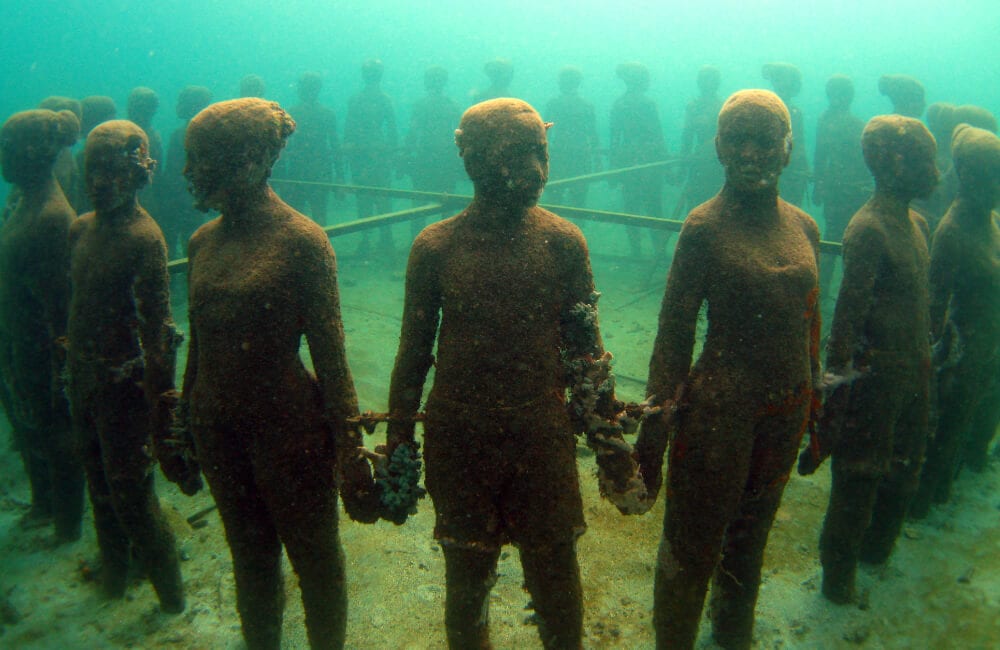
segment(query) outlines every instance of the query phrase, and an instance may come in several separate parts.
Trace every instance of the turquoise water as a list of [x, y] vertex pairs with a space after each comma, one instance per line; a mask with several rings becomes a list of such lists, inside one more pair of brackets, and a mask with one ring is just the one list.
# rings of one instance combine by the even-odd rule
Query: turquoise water
[[[824, 83], [831, 73], [848, 73], [857, 85], [854, 112], [863, 118], [890, 111], [890, 102], [876, 91], [883, 73], [912, 74], [925, 84], [928, 102], [972, 103], [1000, 112], [1000, 6], [993, 2], [873, 2], [713, 1], [674, 7], [662, 2], [581, 2], [407, 3], [382, 0], [330, 2], [159, 2], [74, 0], [9, 6], [0, 22], [1, 116], [32, 107], [47, 95], [111, 95], [123, 117], [129, 89], [143, 84], [159, 92], [161, 107], [154, 123], [165, 139], [179, 124], [172, 109], [178, 91], [187, 84], [208, 85], [217, 100], [235, 97], [240, 77], [253, 72], [265, 79], [268, 97], [288, 106], [296, 102], [296, 81], [303, 70], [318, 70], [325, 80], [320, 100], [336, 112], [342, 128], [348, 98], [361, 88], [361, 61], [376, 56], [386, 64], [382, 88], [393, 98], [402, 136], [406, 132], [412, 105], [423, 93], [423, 70], [439, 64], [451, 72], [446, 92], [464, 108], [474, 90], [487, 85], [481, 64], [497, 56], [511, 59], [515, 70], [511, 93], [541, 108], [557, 94], [556, 73], [562, 65], [578, 65], [585, 74], [581, 92], [596, 108], [600, 146], [607, 147], [609, 107], [623, 89], [614, 67], [624, 61], [642, 61], [651, 71], [650, 97], [657, 101], [669, 152], [678, 153], [685, 102], [696, 95], [695, 72], [707, 62], [722, 70], [721, 97], [743, 87], [767, 87], [759, 68], [768, 61], [790, 61], [803, 71], [803, 88], [796, 100], [806, 119], [806, 146], [811, 160], [815, 122], [826, 106]], [[987, 648], [1000, 646], [1000, 585], [997, 470], [982, 478], [964, 476], [954, 504], [907, 531], [888, 570], [861, 577], [871, 595], [868, 610], [833, 608], [817, 594], [816, 540], [828, 489], [829, 473], [791, 481], [768, 548], [755, 647], [816, 648]], [[12, 524], [27, 492], [15, 454], [4, 451], [0, 519], [0, 588], [25, 617], [0, 636], [0, 647], [91, 648], [240, 647], [228, 556], [217, 517], [203, 529], [184, 529], [183, 518], [208, 503], [205, 493], [192, 502], [163, 485], [163, 501], [179, 513], [191, 607], [183, 620], [160, 620], [149, 613], [155, 600], [147, 584], [123, 604], [103, 605], [80, 576], [78, 560], [97, 556], [92, 530], [73, 548], [47, 552], [42, 535], [19, 532]], [[432, 511], [428, 502], [405, 530], [344, 524], [352, 603], [349, 648], [443, 648], [443, 567], [431, 537]], [[580, 543], [586, 605], [587, 648], [651, 648], [652, 572], [663, 506], [641, 519], [623, 520], [597, 496], [591, 459], [581, 459], [589, 532]], [[592, 248], [605, 342], [618, 359], [619, 391], [627, 399], [641, 399], [667, 263], [650, 258], [627, 262], [628, 243], [620, 225], [580, 222]], [[347, 347], [363, 408], [383, 410], [400, 323], [402, 284], [397, 275], [353, 256], [357, 235], [334, 240], [340, 259]], [[492, 613], [497, 648], [539, 647], [534, 629], [525, 623], [516, 554], [503, 562]], [[295, 581], [290, 579], [286, 647], [306, 647]], [[622, 210], [620, 193], [602, 182], [590, 187], [589, 208]], [[353, 219], [353, 197], [331, 204], [330, 224]], [[175, 315], [182, 330], [186, 325], [182, 275], [177, 284]], [[664, 192], [664, 213], [672, 214], [681, 188], [669, 185]], [[409, 225], [395, 227], [396, 244], [408, 242]], [[711, 647], [704, 629], [698, 647]]]

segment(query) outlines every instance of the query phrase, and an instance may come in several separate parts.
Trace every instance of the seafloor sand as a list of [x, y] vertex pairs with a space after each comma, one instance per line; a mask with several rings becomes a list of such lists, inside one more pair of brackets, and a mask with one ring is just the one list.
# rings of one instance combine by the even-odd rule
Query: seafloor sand
[[[826, 468], [810, 478], [792, 477], [768, 544], [758, 610], [755, 648], [1000, 648], [1000, 468], [996, 462], [984, 475], [962, 474], [952, 503], [935, 511], [926, 521], [908, 524], [887, 567], [860, 571], [863, 606], [836, 607], [820, 597], [816, 541], [828, 494], [829, 474]], [[187, 612], [175, 617], [159, 614], [149, 583], [136, 580], [124, 601], [101, 602], [83, 567], [98, 556], [89, 514], [81, 542], [52, 549], [47, 530], [22, 531], [15, 524], [27, 505], [27, 488], [17, 456], [5, 444], [0, 455], [0, 594], [5, 600], [0, 648], [141, 648], [234, 649], [243, 647], [235, 604], [231, 564], [218, 515], [209, 513], [202, 528], [192, 528], [185, 519], [212, 503], [206, 492], [188, 499], [161, 479], [159, 492], [179, 538], [188, 597]], [[343, 518], [342, 537], [349, 564], [350, 613], [348, 647], [360, 649], [443, 649], [443, 561], [432, 536], [433, 507], [427, 501], [403, 528], [384, 523], [366, 527]], [[580, 446], [580, 467], [589, 531], [580, 539], [579, 556], [585, 591], [587, 648], [653, 648], [651, 617], [653, 564], [661, 528], [662, 504], [642, 518], [625, 518], [598, 497], [592, 457]], [[363, 408], [383, 409], [398, 336], [403, 282], [374, 263], [363, 265], [349, 256], [357, 241], [348, 238], [334, 242], [340, 252], [343, 305], [350, 360]], [[595, 250], [595, 274], [601, 292], [601, 318], [606, 346], [615, 354], [620, 396], [641, 399], [665, 270], [622, 264], [602, 255], [621, 252], [605, 245], [612, 227], [592, 225], [585, 228]], [[540, 647], [523, 589], [515, 548], [503, 556], [491, 602], [492, 634], [497, 649]], [[296, 580], [286, 563], [287, 606], [284, 634], [286, 648], [307, 648]], [[705, 625], [697, 647], [713, 648]], [[176, 317], [185, 329], [182, 306]], [[406, 227], [399, 226], [396, 237], [403, 239]]]

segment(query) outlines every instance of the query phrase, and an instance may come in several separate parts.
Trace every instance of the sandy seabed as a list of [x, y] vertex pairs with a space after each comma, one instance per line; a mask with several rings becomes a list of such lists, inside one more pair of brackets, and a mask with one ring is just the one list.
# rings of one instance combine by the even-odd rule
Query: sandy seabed
[[[819, 593], [818, 533], [827, 502], [830, 480], [828, 466], [808, 478], [791, 478], [768, 543], [753, 647], [763, 648], [1000, 648], [1000, 461], [982, 475], [964, 473], [957, 483], [953, 501], [920, 522], [909, 522], [887, 566], [860, 570], [861, 605], [832, 606]], [[116, 648], [233, 650], [243, 648], [229, 553], [217, 513], [211, 511], [192, 527], [187, 518], [213, 504], [207, 490], [188, 499], [158, 475], [160, 497], [177, 535], [187, 593], [187, 610], [177, 617], [160, 614], [151, 585], [137, 577], [123, 601], [102, 601], [88, 574], [98, 555], [89, 510], [80, 542], [53, 548], [49, 529], [23, 530], [16, 524], [28, 505], [28, 488], [17, 456], [5, 443], [0, 454], [0, 595], [3, 599], [0, 648]], [[342, 517], [341, 536], [348, 561], [349, 617], [348, 648], [426, 650], [444, 648], [444, 562], [432, 535], [433, 508], [426, 500], [402, 528], [390, 524], [360, 525]], [[593, 456], [581, 444], [579, 460], [588, 531], [579, 541], [579, 560], [584, 584], [586, 648], [654, 648], [651, 620], [653, 567], [662, 524], [663, 500], [646, 516], [627, 518], [598, 496]], [[349, 255], [357, 240], [352, 236], [334, 241], [340, 256], [342, 300], [349, 356], [362, 408], [383, 409], [398, 338], [402, 303], [401, 260], [390, 270], [386, 260], [362, 262]], [[594, 271], [601, 297], [601, 321], [606, 347], [615, 354], [620, 397], [641, 400], [666, 268], [623, 261], [594, 246]], [[516, 550], [510, 546], [502, 556], [489, 610], [493, 641], [497, 649], [541, 647], [528, 605]], [[285, 649], [307, 648], [297, 580], [286, 560]], [[605, 240], [606, 225], [584, 227], [590, 242]], [[708, 625], [703, 621], [697, 648], [713, 648]], [[174, 311], [181, 328], [186, 330], [186, 314], [180, 297]], [[398, 226], [397, 241], [405, 238], [405, 226]]]

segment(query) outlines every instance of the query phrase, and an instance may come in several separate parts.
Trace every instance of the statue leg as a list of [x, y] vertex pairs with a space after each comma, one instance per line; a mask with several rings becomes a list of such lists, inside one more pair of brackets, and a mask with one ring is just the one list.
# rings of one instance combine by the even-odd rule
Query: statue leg
[[804, 424], [808, 416], [807, 407], [803, 405], [789, 412], [767, 418], [757, 424], [757, 431], [749, 473], [736, 516], [727, 526], [721, 562], [714, 572], [710, 613], [715, 641], [726, 650], [748, 650], [752, 644], [755, 608], [759, 591], [765, 546], [792, 466], [795, 460]]
[[[273, 515], [277, 531], [299, 580], [310, 647], [314, 650], [341, 650], [346, 642], [347, 598], [345, 583], [345, 560], [338, 532], [337, 494], [332, 465], [318, 462], [299, 452], [271, 444], [269, 450], [259, 456], [254, 468], [269, 510]], [[311, 426], [309, 430], [296, 432], [290, 428], [281, 427], [287, 436], [306, 441], [324, 429], [320, 426]], [[323, 451], [324, 440], [312, 440], [313, 456], [332, 458], [332, 452]]]
[[128, 537], [114, 510], [110, 484], [106, 476], [101, 447], [95, 423], [83, 413], [87, 406], [79, 402], [74, 408], [78, 411], [74, 416], [74, 427], [87, 481], [101, 561], [101, 588], [107, 598], [121, 598], [125, 596], [130, 555]]
[[833, 456], [832, 481], [830, 498], [820, 538], [820, 557], [823, 570], [822, 592], [827, 599], [837, 604], [848, 604], [855, 599], [855, 580], [862, 539], [870, 521], [878, 485], [878, 477], [870, 473], [857, 473], [841, 468], [836, 455]]
[[959, 453], [965, 442], [974, 412], [967, 402], [977, 389], [976, 383], [964, 377], [961, 366], [941, 375], [939, 382], [939, 414], [937, 427], [928, 443], [917, 492], [910, 506], [910, 514], [915, 518], [923, 518], [928, 514], [932, 504], [947, 502], [950, 497], [951, 489], [958, 463]]
[[893, 432], [893, 451], [887, 474], [880, 481], [873, 509], [871, 522], [863, 538], [860, 551], [860, 561], [871, 564], [883, 564], [888, 560], [900, 533], [910, 504], [917, 491], [920, 479], [920, 470], [927, 446], [928, 408], [928, 394], [926, 388], [922, 391], [915, 389], [918, 396], [903, 408]]
[[545, 649], [578, 650], [582, 647], [583, 614], [581, 582], [577, 559], [575, 540], [549, 545], [541, 544], [522, 544], [519, 549], [527, 589], [531, 596], [534, 609], [539, 619], [539, 632]]
[[223, 522], [233, 561], [237, 606], [241, 618], [243, 634], [248, 650], [280, 650], [284, 599], [284, 588], [281, 569], [281, 544], [269, 511], [257, 487], [253, 469], [242, 442], [249, 434], [227, 430], [211, 429], [195, 431], [200, 462]]
[[989, 459], [989, 448], [996, 434], [997, 427], [1000, 422], [1000, 379], [989, 378], [990, 386], [979, 403], [972, 418], [967, 442], [962, 451], [962, 466], [969, 468], [972, 472], [980, 473], [985, 470]]
[[446, 568], [446, 604], [445, 619], [449, 649], [454, 650], [487, 650], [492, 648], [489, 638], [488, 605], [490, 591], [496, 581], [496, 566], [500, 553], [499, 549], [486, 551], [444, 543], [442, 547]]
[[[653, 620], [658, 650], [689, 649], [694, 647], [709, 580], [718, 563], [725, 532], [736, 513], [749, 471], [753, 437], [750, 427], [752, 407], [742, 409], [732, 404], [698, 403], [690, 406], [671, 444], [666, 482], [666, 509], [663, 535], [658, 552], [655, 572]], [[693, 395], [710, 392], [698, 390]]]
[[98, 429], [106, 478], [115, 515], [132, 546], [141, 565], [157, 593], [162, 611], [169, 613], [180, 613], [185, 608], [184, 591], [175, 539], [162, 513], [154, 485], [153, 465], [143, 449], [148, 437], [149, 410], [141, 386], [136, 383], [127, 382], [103, 395], [103, 403], [99, 405]]

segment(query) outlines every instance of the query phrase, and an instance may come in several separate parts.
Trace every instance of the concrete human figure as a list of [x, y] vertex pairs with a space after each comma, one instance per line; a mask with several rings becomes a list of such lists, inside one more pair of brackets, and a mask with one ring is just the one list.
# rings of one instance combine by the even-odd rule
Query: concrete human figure
[[[687, 215], [670, 269], [650, 365], [647, 393], [650, 404], [661, 407], [661, 416], [645, 419], [636, 446], [641, 471], [650, 495], [659, 491], [664, 452], [669, 443], [664, 529], [656, 562], [653, 618], [657, 649], [694, 647], [709, 580], [713, 582], [710, 609], [714, 641], [726, 649], [750, 647], [765, 544], [802, 437], [816, 413], [819, 376], [818, 227], [808, 215], [778, 197], [778, 180], [792, 153], [791, 117], [778, 95], [766, 90], [743, 90], [727, 98], [719, 114], [716, 147], [727, 179], [719, 194]], [[698, 313], [707, 302], [708, 333], [700, 356], [692, 363]]]
[[810, 175], [804, 128], [804, 119], [801, 111], [792, 101], [801, 92], [802, 74], [798, 67], [790, 63], [776, 62], [765, 64], [762, 68], [762, 77], [771, 82], [773, 88], [789, 110], [792, 122], [792, 136], [794, 144], [791, 161], [783, 176], [781, 186], [781, 198], [797, 206], [803, 206]]
[[0, 232], [0, 400], [11, 425], [14, 444], [20, 453], [31, 490], [31, 507], [19, 523], [29, 527], [54, 524], [55, 543], [73, 542], [80, 537], [83, 508], [84, 477], [82, 468], [75, 454], [67, 400], [64, 391], [64, 346], [69, 296], [69, 228], [76, 216], [55, 177], [53, 168], [61, 151], [76, 141], [81, 123], [72, 112], [37, 109], [14, 114], [3, 125], [0, 135], [0, 160], [3, 176], [21, 196]]
[[720, 69], [710, 65], [700, 67], [697, 75], [698, 97], [689, 101], [685, 108], [685, 116], [681, 139], [681, 154], [685, 161], [685, 182], [683, 190], [682, 204], [688, 211], [713, 197], [724, 184], [724, 171], [719, 162], [714, 145], [718, 115], [724, 101], [717, 95], [721, 80]]
[[[596, 299], [585, 241], [577, 227], [536, 205], [547, 178], [546, 125], [532, 107], [519, 99], [499, 98], [478, 104], [465, 111], [454, 138], [476, 192], [471, 204], [458, 215], [426, 227], [413, 244], [408, 265], [402, 331], [391, 382], [386, 456], [415, 455], [414, 421], [430, 366], [435, 365], [434, 382], [425, 408], [424, 449], [427, 488], [436, 509], [435, 537], [441, 543], [446, 565], [445, 621], [450, 648], [489, 648], [488, 602], [502, 546], [516, 543], [545, 648], [581, 648], [582, 598], [575, 542], [585, 527], [575, 459], [574, 429], [564, 398], [568, 367], [600, 374], [605, 355], [598, 330]], [[628, 470], [615, 476], [613, 445], [597, 452], [612, 480], [627, 478]], [[617, 460], [631, 461], [631, 449]], [[632, 490], [624, 479], [623, 492]]]
[[[115, 119], [117, 115], [117, 107], [112, 97], [100, 95], [93, 95], [82, 98], [81, 102], [80, 135], [84, 139], [94, 127], [105, 121]], [[92, 209], [82, 174], [78, 174], [77, 179], [77, 186], [67, 193], [67, 197], [77, 214], [82, 214]], [[84, 166], [84, 154], [81, 148], [76, 155], [76, 163], [77, 169], [82, 170]]]
[[889, 98], [892, 104], [893, 113], [907, 117], [919, 119], [923, 116], [926, 106], [924, 85], [912, 76], [900, 74], [885, 74], [880, 77], [878, 83], [879, 93]]
[[514, 71], [512, 62], [508, 58], [499, 57], [488, 61], [484, 64], [483, 71], [491, 83], [485, 88], [475, 90], [470, 94], [473, 104], [496, 98], [508, 97], [510, 93], [509, 87], [513, 79]]
[[264, 98], [266, 91], [266, 85], [264, 79], [259, 75], [251, 73], [241, 78], [239, 86], [239, 98], [251, 97]]
[[[364, 62], [361, 69], [364, 86], [362, 90], [350, 98], [344, 128], [343, 148], [353, 184], [374, 187], [390, 187], [398, 138], [396, 124], [395, 112], [391, 98], [380, 88], [385, 65], [378, 59], [369, 59]], [[391, 199], [387, 195], [371, 192], [361, 191], [356, 194], [358, 219], [391, 212]], [[392, 231], [387, 225], [379, 228], [380, 241], [378, 249], [381, 255], [393, 255]], [[371, 253], [367, 230], [365, 231], [359, 250], [359, 255], [366, 256]]]
[[[190, 431], [201, 467], [221, 515], [233, 560], [237, 604], [248, 649], [280, 649], [284, 594], [281, 564], [283, 546], [300, 581], [309, 645], [314, 649], [344, 647], [346, 619], [345, 561], [338, 534], [337, 479], [348, 512], [372, 522], [379, 514], [374, 510], [358, 515], [366, 497], [379, 498], [367, 463], [358, 453], [360, 437], [347, 420], [358, 413], [357, 398], [345, 354], [335, 256], [327, 236], [317, 224], [284, 203], [267, 184], [271, 169], [296, 124], [278, 104], [257, 98], [242, 98], [209, 105], [191, 120], [186, 137], [187, 160], [185, 170], [197, 206], [221, 211], [221, 215], [198, 229], [189, 245], [190, 344], [176, 429]], [[308, 345], [315, 374], [305, 368], [299, 350], [303, 338]]]
[[952, 134], [956, 126], [963, 123], [995, 133], [997, 132], [997, 121], [991, 112], [978, 106], [970, 105], [957, 106], [949, 103], [939, 102], [930, 105], [927, 109], [926, 123], [936, 141], [943, 144], [938, 147], [936, 159], [941, 181], [928, 199], [915, 201], [913, 206], [927, 219], [932, 235], [957, 194], [959, 182], [954, 169], [951, 147]]
[[[158, 131], [153, 125], [153, 119], [159, 107], [159, 97], [153, 89], [146, 87], [136, 87], [130, 92], [127, 102], [126, 118], [139, 126], [146, 134], [149, 141], [149, 156], [154, 161], [154, 165], [164, 162], [164, 149], [162, 139]], [[159, 203], [160, 193], [151, 185], [146, 185], [140, 192], [140, 199], [144, 207], [155, 215], [162, 211], [162, 207]]]
[[944, 503], [949, 500], [953, 481], [965, 458], [966, 446], [975, 445], [981, 462], [985, 464], [986, 452], [995, 430], [973, 430], [971, 426], [986, 397], [991, 395], [1000, 372], [1000, 225], [995, 209], [1000, 196], [1000, 138], [988, 131], [962, 124], [954, 130], [951, 148], [959, 184], [957, 197], [934, 234], [930, 265], [930, 297], [931, 331], [939, 353], [936, 357], [939, 390], [937, 426], [929, 444], [920, 482], [920, 488], [910, 513], [921, 518], [926, 515], [932, 503]]
[[[72, 289], [68, 324], [70, 392], [74, 431], [85, 468], [101, 557], [101, 588], [109, 598], [125, 597], [131, 557], [135, 557], [156, 591], [162, 612], [179, 613], [186, 607], [176, 541], [162, 513], [154, 485], [152, 449], [168, 472], [185, 467], [168, 443], [170, 395], [174, 388], [175, 354], [181, 339], [171, 320], [166, 245], [159, 227], [138, 202], [138, 192], [149, 183], [155, 166], [149, 155], [147, 135], [134, 122], [112, 119], [92, 129], [85, 146], [85, 181], [95, 210], [74, 221], [69, 233]], [[195, 473], [183, 485], [191, 493], [201, 487]]]
[[[443, 93], [448, 79], [448, 71], [439, 66], [432, 66], [425, 71], [424, 78], [425, 96], [416, 102], [412, 108], [409, 129], [404, 141], [407, 154], [406, 169], [415, 190], [431, 192], [453, 193], [463, 173], [460, 159], [456, 153], [454, 145], [454, 131], [461, 116], [459, 105]], [[416, 236], [425, 224], [421, 218], [411, 222], [412, 236]]]
[[[550, 131], [549, 142], [551, 179], [557, 180], [585, 175], [594, 171], [594, 158], [599, 145], [596, 122], [596, 114], [593, 104], [580, 95], [579, 88], [583, 80], [582, 70], [574, 66], [565, 66], [559, 71], [558, 80], [560, 93], [545, 106], [545, 118], [553, 122], [554, 128]], [[585, 208], [589, 183], [581, 182], [567, 186], [549, 185], [546, 191], [545, 202]]]
[[127, 104], [127, 119], [139, 126], [146, 134], [149, 139], [149, 153], [153, 161], [159, 161], [163, 159], [163, 146], [161, 137], [152, 122], [159, 107], [159, 97], [153, 89], [146, 87], [136, 87], [129, 94]]
[[[311, 183], [343, 183], [344, 173], [337, 128], [337, 120], [334, 111], [318, 101], [322, 86], [322, 77], [316, 72], [305, 72], [299, 77], [298, 84], [299, 103], [288, 110], [296, 123], [296, 132], [290, 139], [284, 156], [285, 172], [289, 179]], [[310, 216], [321, 226], [327, 226], [330, 189], [321, 185], [290, 184], [283, 193], [288, 203], [304, 214], [308, 207]]]
[[841, 605], [855, 600], [857, 563], [883, 564], [890, 556], [916, 489], [927, 440], [930, 362], [927, 229], [925, 220], [908, 205], [914, 198], [928, 196], [939, 178], [934, 162], [935, 143], [929, 131], [917, 120], [899, 115], [873, 117], [866, 126], [862, 138], [863, 155], [875, 181], [875, 193], [849, 223], [843, 242], [844, 271], [827, 348], [828, 391], [818, 432], [800, 459], [800, 473], [810, 473], [828, 452], [832, 455], [832, 487], [820, 540], [820, 557], [823, 569], [822, 594], [830, 601]]
[[212, 92], [205, 86], [188, 85], [181, 90], [176, 101], [175, 112], [181, 123], [172, 133], [168, 144], [165, 162], [159, 167], [155, 187], [157, 191], [161, 213], [153, 215], [158, 221], [168, 246], [168, 254], [171, 259], [183, 257], [186, 253], [189, 238], [205, 219], [204, 214], [195, 207], [187, 190], [187, 182], [183, 175], [185, 160], [184, 140], [189, 121], [200, 111], [212, 102]]
[[[78, 175], [82, 172], [77, 167], [73, 154], [72, 147], [66, 147], [60, 151], [54, 170], [61, 187], [67, 195], [78, 183]], [[72, 98], [57, 96], [51, 96], [42, 100], [36, 108], [46, 109], [58, 112], [62, 110], [70, 110], [78, 119], [82, 119], [82, 106], [80, 101]]]
[[[610, 115], [610, 167], [623, 168], [663, 161], [667, 154], [657, 103], [647, 95], [650, 82], [648, 67], [640, 63], [630, 62], [617, 65], [616, 74], [626, 86], [626, 90], [613, 104]], [[665, 177], [664, 168], [656, 167], [630, 172], [620, 178], [625, 213], [653, 217], [663, 217], [663, 200], [662, 193]], [[641, 255], [641, 231], [634, 226], [627, 229], [631, 255], [636, 256]], [[654, 256], [663, 253], [667, 238], [658, 234], [653, 234]]]
[[[54, 172], [62, 190], [68, 199], [79, 183], [77, 164], [72, 149], [71, 144], [60, 151], [55, 163]], [[45, 98], [38, 104], [37, 108], [58, 112], [64, 110], [72, 112], [79, 120], [82, 116], [82, 110], [81, 103], [76, 99], [60, 96], [50, 96]], [[6, 198], [0, 223], [5, 222], [15, 208], [20, 198], [20, 193], [16, 186], [11, 189]]]
[[[861, 146], [861, 136], [865, 123], [851, 112], [854, 90], [853, 81], [845, 75], [836, 74], [827, 79], [826, 90], [829, 106], [817, 122], [814, 170], [813, 205], [822, 206], [824, 225], [823, 236], [825, 241], [840, 242], [849, 221], [870, 196], [872, 189], [871, 177], [865, 164]], [[839, 256], [824, 256], [820, 269], [821, 296], [829, 295], [835, 268]]]

